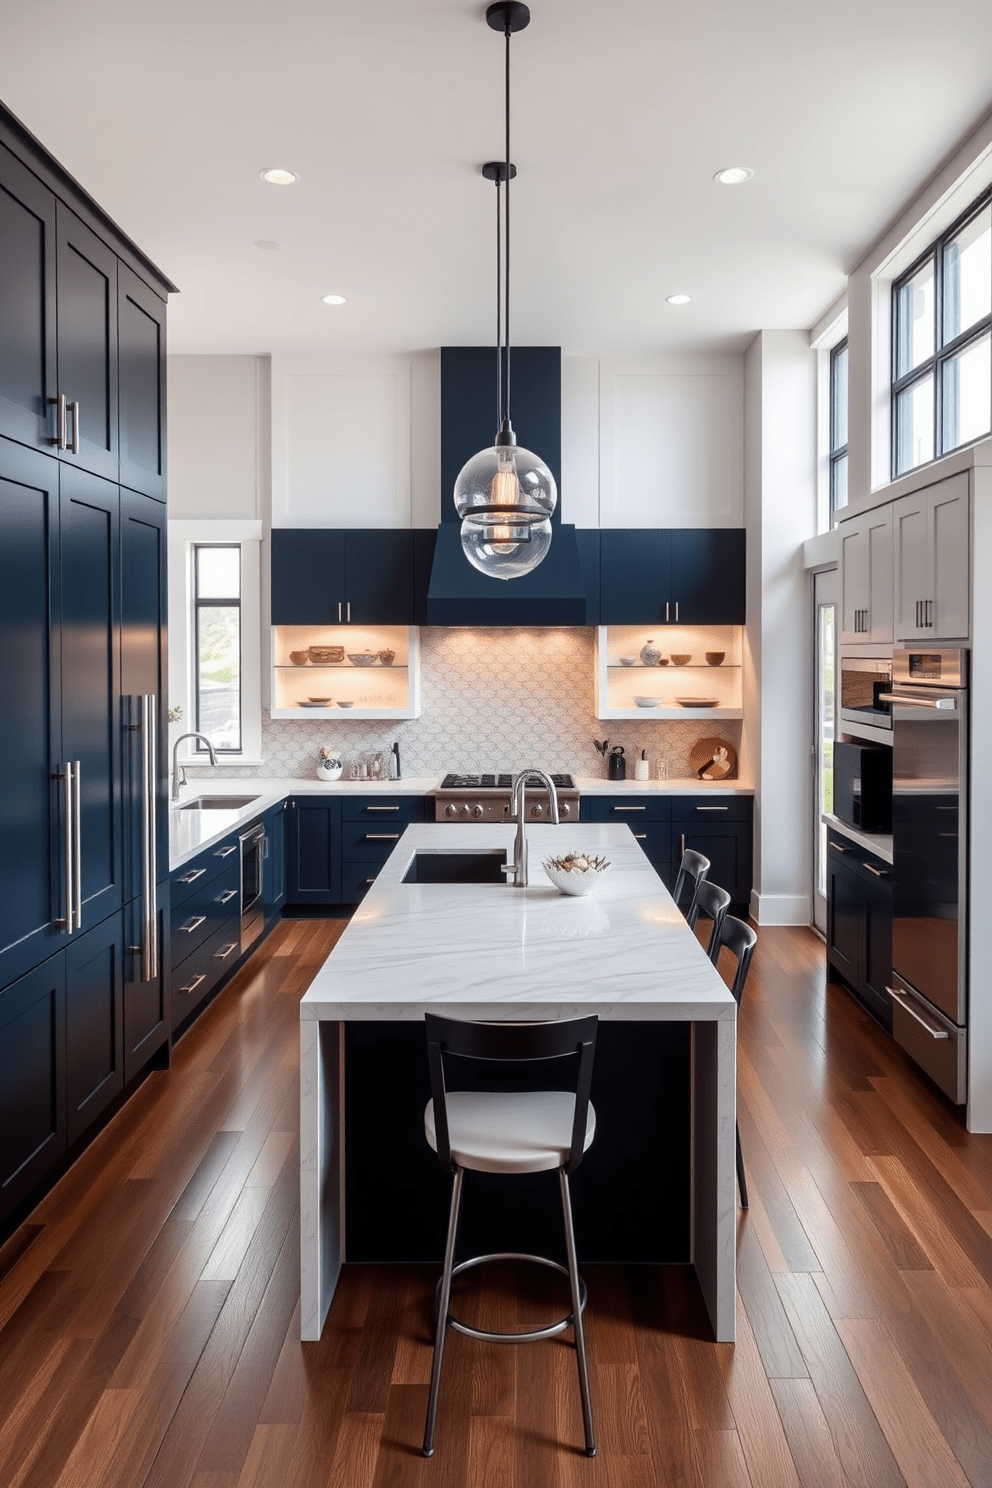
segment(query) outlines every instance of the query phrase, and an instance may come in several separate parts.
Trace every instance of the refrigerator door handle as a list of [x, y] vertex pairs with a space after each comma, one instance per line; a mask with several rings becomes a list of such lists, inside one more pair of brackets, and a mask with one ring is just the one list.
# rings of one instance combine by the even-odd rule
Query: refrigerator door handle
[[919, 1013], [913, 1005], [908, 995], [900, 989], [887, 986], [885, 990], [889, 993], [930, 1037], [936, 1041], [950, 1039], [950, 1034], [946, 1029], [934, 1024]]

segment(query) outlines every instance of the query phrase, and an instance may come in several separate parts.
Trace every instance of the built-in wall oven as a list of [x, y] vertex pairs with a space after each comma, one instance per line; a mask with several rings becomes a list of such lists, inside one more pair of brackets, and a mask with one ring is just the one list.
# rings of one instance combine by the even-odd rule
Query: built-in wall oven
[[893, 1036], [955, 1102], [965, 1101], [968, 1006], [967, 945], [969, 728], [968, 723], [968, 652], [958, 649], [893, 651], [893, 685], [885, 697], [892, 710], [893, 758], [893, 974], [890, 989]]
[[264, 928], [263, 865], [268, 853], [268, 844], [264, 825], [261, 822], [240, 836], [241, 858], [241, 892], [240, 951], [241, 955], [261, 935]]
[[840, 717], [843, 724], [868, 726], [887, 730], [891, 728], [891, 706], [884, 697], [891, 691], [893, 679], [892, 662], [889, 658], [842, 655], [840, 659]]

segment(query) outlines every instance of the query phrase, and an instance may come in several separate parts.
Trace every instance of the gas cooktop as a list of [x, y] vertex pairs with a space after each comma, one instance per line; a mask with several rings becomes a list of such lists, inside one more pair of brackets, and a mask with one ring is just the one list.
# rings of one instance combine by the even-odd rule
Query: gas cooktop
[[[499, 790], [508, 791], [512, 786], [514, 776], [509, 773], [501, 773], [465, 774], [449, 773], [442, 779], [441, 790]], [[567, 773], [557, 773], [550, 776], [557, 790], [571, 790], [575, 788], [573, 777]]]

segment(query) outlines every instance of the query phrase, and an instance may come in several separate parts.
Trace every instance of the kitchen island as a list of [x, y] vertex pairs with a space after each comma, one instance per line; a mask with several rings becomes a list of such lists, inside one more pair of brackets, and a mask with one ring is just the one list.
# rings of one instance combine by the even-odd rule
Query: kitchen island
[[[591, 824], [529, 827], [530, 886], [518, 889], [501, 882], [417, 882], [416, 877], [443, 877], [446, 854], [476, 859], [513, 854], [513, 826], [428, 824], [409, 827], [301, 1002], [301, 1332], [303, 1339], [319, 1339], [345, 1254], [345, 1026], [350, 1020], [419, 1023], [427, 1010], [465, 1019], [561, 1019], [595, 1012], [602, 1020], [682, 1022], [692, 1026], [690, 1252], [717, 1341], [733, 1341], [735, 1321], [735, 1221], [736, 1005], [627, 827]], [[595, 898], [559, 895], [541, 869], [542, 858], [577, 848], [605, 855], [612, 862]], [[394, 1112], [395, 1122], [420, 1123], [423, 1110]]]

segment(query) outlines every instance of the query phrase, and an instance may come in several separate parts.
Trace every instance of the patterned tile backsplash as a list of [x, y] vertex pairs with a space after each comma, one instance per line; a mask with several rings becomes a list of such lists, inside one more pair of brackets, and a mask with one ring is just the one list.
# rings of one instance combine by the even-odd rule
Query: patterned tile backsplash
[[594, 632], [591, 628], [482, 630], [423, 628], [420, 633], [422, 712], [418, 719], [401, 721], [326, 719], [317, 721], [273, 720], [263, 711], [262, 740], [263, 767], [225, 770], [226, 775], [309, 777], [322, 744], [341, 750], [346, 762], [368, 750], [387, 748], [398, 739], [404, 776], [433, 775], [449, 771], [515, 771], [529, 765], [586, 776], [605, 775], [605, 766], [592, 741], [606, 738], [625, 747], [631, 779], [634, 760], [644, 748], [650, 761], [665, 760], [670, 778], [689, 775], [688, 755], [696, 740], [714, 732], [729, 739], [739, 752], [741, 724], [737, 721], [606, 720], [594, 717]]

